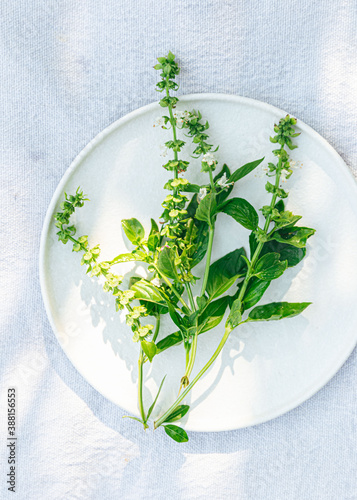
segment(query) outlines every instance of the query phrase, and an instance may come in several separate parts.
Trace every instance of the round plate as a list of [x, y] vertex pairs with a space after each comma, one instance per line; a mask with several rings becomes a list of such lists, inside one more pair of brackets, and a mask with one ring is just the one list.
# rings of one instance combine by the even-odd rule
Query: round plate
[[[357, 293], [357, 214], [355, 181], [339, 155], [315, 131], [299, 121], [298, 148], [290, 154], [296, 163], [294, 175], [287, 181], [285, 188], [290, 192], [286, 208], [303, 217], [299, 224], [315, 228], [317, 233], [308, 241], [307, 257], [297, 266], [288, 269], [280, 279], [273, 281], [261, 302], [284, 301], [312, 301], [302, 315], [285, 320], [243, 325], [234, 331], [214, 365], [197, 384], [185, 401], [192, 407], [184, 422], [186, 430], [203, 431], [223, 431], [258, 424], [283, 414], [307, 400], [333, 376], [353, 350], [357, 339], [357, 309], [354, 304]], [[148, 231], [151, 217], [158, 221], [162, 210], [161, 203], [167, 192], [162, 187], [171, 174], [160, 166], [165, 162], [160, 145], [171, 139], [171, 132], [152, 125], [165, 111], [156, 103], [144, 107], [115, 122], [88, 144], [71, 165], [58, 186], [48, 210], [42, 234], [40, 260], [42, 292], [48, 316], [54, 331], [66, 354], [85, 379], [103, 395], [129, 413], [137, 415], [137, 370], [138, 344], [134, 343], [123, 312], [116, 313], [113, 296], [104, 292], [98, 278], [90, 278], [80, 264], [81, 256], [57, 240], [53, 217], [65, 193], [74, 193], [79, 185], [90, 199], [74, 216], [78, 235], [88, 234], [90, 246], [101, 243], [101, 260], [108, 260], [132, 248], [121, 229], [121, 219], [137, 217]], [[273, 132], [273, 124], [287, 113], [266, 104], [246, 98], [217, 94], [181, 96], [177, 110], [198, 109], [210, 124], [210, 142], [218, 147], [219, 168], [225, 162], [232, 171], [244, 164], [265, 156], [265, 163], [273, 159], [269, 137]], [[184, 369], [184, 349], [179, 345], [155, 357], [153, 365], [145, 364], [145, 406], [149, 407], [163, 376], [168, 374], [154, 414], [154, 419], [174, 401]], [[242, 246], [248, 249], [249, 232], [223, 213], [218, 216], [212, 260]], [[271, 201], [264, 188], [266, 181], [259, 166], [258, 170], [236, 183], [232, 195], [245, 197], [258, 209]], [[224, 330], [223, 323], [199, 337], [197, 359], [193, 375], [206, 363], [218, 344]], [[183, 155], [192, 162], [185, 176], [192, 182], [206, 183], [206, 174], [200, 173], [200, 161], [190, 158], [190, 145]], [[117, 266], [115, 273], [145, 275], [145, 267], [128, 262]], [[177, 330], [170, 319], [164, 316], [161, 337]], [[194, 269], [197, 276], [202, 272], [202, 263]]]

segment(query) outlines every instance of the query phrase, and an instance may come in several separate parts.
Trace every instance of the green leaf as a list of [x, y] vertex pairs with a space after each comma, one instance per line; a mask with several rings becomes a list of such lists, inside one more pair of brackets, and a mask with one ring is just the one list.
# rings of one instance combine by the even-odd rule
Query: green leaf
[[168, 422], [173, 422], [179, 420], [184, 416], [185, 416], [187, 412], [188, 412], [190, 407], [187, 405], [180, 405], [166, 418], [165, 423]]
[[279, 320], [284, 318], [293, 317], [299, 314], [305, 310], [312, 302], [295, 303], [281, 302], [275, 302], [254, 308], [249, 314], [247, 321], [262, 321]]
[[287, 267], [287, 261], [280, 262], [280, 255], [276, 253], [268, 253], [259, 259], [255, 267], [255, 271], [254, 275], [260, 279], [265, 281], [269, 281], [275, 279], [279, 277], [283, 274]]
[[147, 415], [146, 420], [148, 420], [155, 406], [160, 393], [166, 377], [166, 375], [165, 375], [162, 380], [155, 398], [153, 402], [148, 411]]
[[155, 343], [151, 341], [142, 340], [141, 342], [141, 346], [144, 352], [147, 356], [150, 362], [152, 362], [153, 357], [156, 355], [157, 351], [157, 349]]
[[132, 290], [135, 291], [135, 299], [141, 299], [146, 300], [150, 302], [161, 303], [165, 303], [168, 299], [164, 293], [148, 281], [141, 279], [133, 284], [131, 287]]
[[216, 204], [216, 193], [210, 193], [203, 198], [203, 199], [199, 204], [195, 215], [196, 219], [207, 223], [211, 225], [214, 219], [214, 215], [216, 214], [217, 205]]
[[280, 261], [288, 261], [288, 267], [292, 267], [298, 264], [304, 257], [306, 253], [306, 248], [299, 248], [289, 245], [285, 243], [280, 243], [274, 240], [265, 243], [263, 247], [260, 255], [262, 256], [268, 253], [274, 252], [280, 254]]
[[231, 310], [226, 322], [226, 328], [232, 329], [236, 328], [239, 324], [242, 318], [242, 304], [240, 300], [236, 299], [233, 303], [231, 309]]
[[239, 275], [243, 275], [246, 271], [247, 266], [242, 256], [245, 256], [245, 252], [244, 248], [241, 248], [229, 253], [216, 261], [210, 266], [206, 289], [209, 296], [214, 295], [215, 291], [227, 282], [231, 278]]
[[218, 287], [210, 297], [210, 301], [218, 297], [227, 291], [236, 281], [241, 275], [242, 274], [239, 274], [227, 280]]
[[310, 228], [302, 227], [290, 227], [288, 228], [284, 228], [276, 232], [274, 232], [271, 238], [276, 241], [287, 244], [291, 245], [298, 248], [304, 248], [306, 245], [307, 239], [312, 236], [315, 232], [315, 230]]
[[207, 224], [200, 221], [195, 221], [195, 225], [197, 226], [197, 233], [196, 237], [194, 241], [195, 249], [192, 254], [191, 269], [197, 265], [203, 259], [206, 254], [208, 246], [209, 236], [209, 229]]
[[293, 226], [298, 221], [302, 218], [302, 216], [296, 215], [295, 215], [290, 211], [283, 211], [279, 213], [279, 216], [273, 216], [272, 219], [275, 223], [276, 230], [277, 229], [282, 228], [288, 226]]
[[224, 296], [208, 304], [202, 313], [198, 318], [198, 325], [199, 333], [203, 333], [217, 326], [222, 320], [229, 302], [229, 296]]
[[258, 226], [259, 218], [257, 213], [253, 206], [247, 201], [241, 198], [233, 198], [226, 201], [218, 207], [218, 211], [225, 213], [233, 218], [244, 227], [251, 230], [255, 230]]
[[165, 276], [174, 280], [179, 280], [177, 270], [175, 264], [175, 252], [172, 248], [164, 247], [160, 254], [159, 254], [157, 266], [159, 271]]
[[181, 189], [182, 192], [188, 192], [199, 193], [200, 189], [200, 186], [198, 185], [189, 183], [189, 184], [184, 185]]
[[188, 440], [188, 436], [184, 429], [172, 424], [164, 425], [164, 429], [167, 435], [177, 442], [181, 443], [182, 442], [187, 442]]
[[130, 218], [132, 219], [125, 219], [121, 221], [123, 229], [125, 233], [128, 238], [134, 245], [138, 245], [142, 240], [145, 236], [145, 232], [143, 227], [141, 223], [135, 218]]
[[243, 302], [243, 306], [245, 310], [249, 309], [255, 305], [262, 297], [269, 286], [271, 281], [266, 281], [256, 278], [252, 278], [249, 283], [244, 296]]
[[136, 251], [138, 252], [132, 253], [121, 254], [115, 257], [110, 263], [111, 265], [133, 261], [137, 261], [146, 262], [148, 258], [146, 253], [141, 251]]
[[246, 164], [239, 168], [229, 177], [228, 182], [235, 182], [239, 180], [247, 175], [255, 169], [264, 159], [264, 157], [260, 159]]
[[157, 353], [162, 352], [169, 348], [182, 342], [183, 340], [182, 334], [179, 330], [167, 336], [156, 344], [157, 348]]

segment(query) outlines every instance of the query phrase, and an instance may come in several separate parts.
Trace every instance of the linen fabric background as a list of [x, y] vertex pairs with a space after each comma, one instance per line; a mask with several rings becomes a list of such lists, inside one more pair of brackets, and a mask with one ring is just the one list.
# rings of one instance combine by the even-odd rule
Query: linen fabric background
[[[1, 0], [1, 71], [0, 75], [1, 145], [1, 312], [0, 497], [26, 500], [117, 499], [177, 500], [184, 499], [295, 500], [351, 500], [357, 498], [356, 460], [357, 415], [356, 404], [357, 357], [355, 352], [324, 388], [300, 407], [272, 421], [247, 429], [218, 433], [191, 433], [188, 444], [177, 444], [161, 433], [144, 432], [136, 422], [122, 419], [123, 411], [98, 394], [78, 373], [64, 354], [49, 325], [40, 293], [38, 262], [40, 233], [47, 208], [57, 184], [76, 155], [103, 128], [134, 109], [157, 100], [155, 58], [172, 50], [182, 64], [183, 93], [220, 92], [255, 98], [284, 109], [314, 128], [339, 152], [353, 173], [357, 174], [356, 105], [357, 96], [356, 49], [357, 3], [352, 0], [313, 2], [306, 0], [137, 1], [89, 0]], [[7, 386], [18, 386], [18, 407], [17, 486], [15, 495], [7, 491], [6, 406]]]

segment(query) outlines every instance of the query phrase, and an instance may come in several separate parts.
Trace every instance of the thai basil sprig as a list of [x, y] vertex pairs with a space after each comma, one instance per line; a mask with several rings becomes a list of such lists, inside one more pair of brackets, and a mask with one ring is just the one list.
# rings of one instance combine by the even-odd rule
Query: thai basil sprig
[[[275, 135], [270, 140], [281, 147], [273, 151], [277, 163], [267, 163], [268, 176], [276, 180], [266, 182], [266, 190], [271, 196], [270, 204], [261, 208], [265, 223], [260, 227], [258, 213], [246, 199], [236, 197], [230, 198], [234, 183], [253, 171], [264, 159], [255, 160], [231, 172], [226, 164], [214, 177], [218, 164], [207, 133], [209, 126], [198, 110], [180, 112], [174, 109], [179, 99], [170, 93], [179, 89], [175, 79], [180, 71], [171, 51], [166, 57], [159, 58], [155, 69], [161, 71], [157, 90], [165, 93], [159, 104], [169, 112], [157, 122], [163, 127], [172, 131], [172, 139], [164, 144], [173, 156], [162, 166], [174, 176], [164, 185], [170, 192], [163, 202], [162, 229], [152, 218], [150, 232], [146, 234], [142, 224], [135, 218], [123, 220], [122, 227], [133, 248], [130, 252], [118, 255], [110, 261], [99, 262], [100, 246], [89, 248], [87, 235], [75, 239], [76, 228], [69, 222], [75, 208], [83, 206], [85, 199], [79, 188], [75, 195], [67, 196], [55, 218], [60, 242], [73, 242], [73, 251], [83, 251], [82, 263], [93, 276], [104, 276], [104, 290], [113, 292], [117, 309], [127, 309], [126, 320], [133, 332], [133, 340], [139, 343], [138, 376], [138, 403], [141, 418], [131, 417], [141, 422], [146, 429], [163, 385], [163, 379], [156, 396], [149, 409], [145, 410], [143, 398], [144, 373], [143, 368], [146, 361], [153, 362], [154, 358], [173, 346], [183, 343], [185, 350], [185, 372], [180, 382], [184, 390], [170, 407], [154, 424], [155, 428], [163, 425], [167, 434], [176, 441], [183, 442], [188, 440], [186, 431], [171, 423], [180, 420], [189, 410], [189, 406], [181, 403], [187, 394], [217, 358], [230, 334], [239, 325], [246, 322], [279, 319], [295, 316], [304, 310], [310, 303], [296, 303], [278, 302], [257, 306], [272, 280], [281, 276], [287, 268], [296, 265], [305, 256], [307, 239], [314, 233], [313, 229], [295, 225], [302, 218], [285, 210], [284, 199], [289, 195], [280, 184], [293, 174], [287, 149], [294, 149], [293, 139], [298, 135], [295, 131], [296, 120], [287, 116], [274, 127]], [[251, 232], [249, 237], [250, 259], [243, 248], [238, 248], [212, 263], [211, 256], [216, 220], [219, 213], [226, 214]], [[227, 309], [230, 309], [221, 341], [207, 363], [190, 382], [198, 347], [198, 336], [221, 324]], [[178, 137], [178, 129], [184, 129], [195, 145], [194, 161], [201, 157], [201, 171], [209, 174], [209, 182], [196, 185], [178, 176], [187, 170], [189, 162], [180, 157], [186, 142]], [[127, 291], [121, 288], [123, 277], [113, 273], [111, 269], [115, 264], [139, 260], [148, 266], [148, 279], [132, 276]], [[191, 270], [205, 258], [206, 262], [199, 296], [194, 300], [191, 286], [198, 279]], [[160, 331], [160, 319], [163, 314], [169, 314], [176, 330], [169, 334]], [[142, 325], [141, 320], [149, 315], [155, 324]], [[193, 193], [190, 200], [186, 193]]]

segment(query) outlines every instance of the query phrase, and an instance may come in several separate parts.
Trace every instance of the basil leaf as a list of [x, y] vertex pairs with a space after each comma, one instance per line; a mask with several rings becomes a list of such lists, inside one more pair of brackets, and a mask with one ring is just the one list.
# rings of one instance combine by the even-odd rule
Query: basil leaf
[[272, 241], [266, 242], [263, 247], [260, 255], [262, 256], [267, 253], [274, 252], [280, 254], [280, 261], [287, 261], [288, 267], [292, 267], [298, 264], [304, 257], [306, 253], [306, 248], [299, 248], [289, 245], [285, 243], [281, 243], [273, 240]]
[[213, 328], [219, 324], [223, 318], [224, 315], [229, 302], [229, 296], [224, 296], [208, 304], [198, 318], [198, 324], [199, 332], [202, 333], [207, 331]]
[[240, 276], [241, 278], [241, 274], [237, 274], [239, 275], [234, 276], [231, 278], [222, 283], [213, 293], [210, 297], [210, 300], [212, 300], [218, 297], [228, 290], [235, 282]]
[[255, 169], [264, 159], [264, 157], [260, 159], [246, 164], [239, 168], [229, 177], [228, 182], [235, 182], [239, 180], [247, 175]]
[[254, 232], [251, 232], [249, 236], [250, 257], [252, 259], [253, 256], [258, 245], [258, 242], [256, 236]]
[[213, 295], [217, 289], [234, 276], [243, 275], [246, 271], [246, 263], [242, 257], [245, 253], [244, 247], [229, 253], [216, 261], [210, 266], [206, 289], [209, 296]]
[[132, 219], [125, 219], [121, 221], [123, 229], [126, 235], [132, 244], [137, 245], [142, 241], [145, 236], [145, 232], [143, 227], [141, 223], [135, 218], [130, 218]]
[[188, 440], [188, 436], [184, 429], [172, 424], [167, 424], [169, 425], [164, 425], [164, 429], [167, 435], [177, 442], [187, 442]]
[[196, 219], [207, 223], [211, 225], [214, 219], [214, 215], [216, 214], [217, 205], [216, 204], [216, 193], [208, 193], [199, 204], [195, 215]]
[[180, 405], [166, 418], [165, 423], [167, 422], [171, 422], [176, 421], [182, 418], [189, 410], [190, 406], [186, 405]]
[[167, 336], [156, 344], [157, 348], [157, 353], [162, 352], [169, 348], [182, 342], [183, 338], [181, 332], [177, 331]]
[[219, 211], [225, 213], [233, 218], [244, 227], [251, 230], [255, 230], [258, 226], [259, 218], [257, 213], [253, 206], [246, 200], [242, 198], [233, 198], [226, 201], [218, 207]]
[[135, 299], [143, 299], [151, 302], [160, 303], [164, 302], [165, 303], [168, 299], [164, 293], [156, 287], [149, 282], [143, 279], [135, 282], [131, 287], [132, 290], [135, 291]]
[[248, 286], [244, 295], [243, 304], [245, 310], [249, 309], [255, 305], [262, 297], [269, 286], [271, 281], [266, 281], [256, 278], [252, 278], [249, 282]]
[[159, 254], [157, 266], [160, 272], [165, 275], [165, 276], [174, 280], [179, 280], [179, 279], [175, 264], [175, 251], [171, 248], [165, 247]]
[[200, 189], [200, 186], [195, 184], [194, 184], [189, 183], [183, 186], [182, 185], [181, 191], [184, 192], [190, 192], [199, 193]]
[[204, 257], [207, 251], [209, 238], [209, 230], [207, 224], [200, 221], [196, 221], [200, 224], [195, 223], [198, 229], [198, 231], [195, 240], [194, 239], [195, 250], [192, 255], [191, 269], [197, 265]]
[[256, 265], [254, 275], [262, 280], [269, 281], [275, 279], [279, 277], [283, 274], [287, 267], [287, 261], [280, 262], [280, 255], [276, 253], [268, 253], [259, 259]]
[[159, 229], [154, 219], [151, 219], [151, 228], [148, 239], [147, 245], [150, 251], [155, 251], [155, 249], [159, 246], [161, 238], [160, 235]]
[[138, 251], [134, 253], [129, 253], [121, 254], [117, 256], [110, 262], [112, 266], [113, 264], [123, 263], [131, 261], [137, 261], [146, 262], [147, 260], [147, 256], [146, 252]]
[[291, 228], [284, 228], [276, 232], [274, 232], [271, 238], [276, 241], [287, 244], [291, 245], [298, 248], [304, 248], [306, 245], [307, 239], [315, 233], [314, 229], [303, 227], [293, 227]]
[[157, 349], [155, 343], [151, 341], [151, 342], [144, 340], [142, 340], [141, 343], [141, 347], [151, 363], [153, 358], [156, 355], [157, 351]]
[[260, 321], [279, 320], [284, 318], [293, 317], [299, 314], [305, 310], [312, 302], [293, 303], [283, 302], [275, 302], [254, 308], [249, 314], [247, 321]]
[[242, 318], [242, 304], [240, 300], [236, 299], [233, 303], [231, 309], [231, 310], [226, 322], [226, 328], [234, 329], [238, 326]]
[[271, 218], [275, 223], [275, 228], [277, 229], [282, 228], [288, 226], [294, 226], [296, 222], [297, 222], [303, 217], [298, 215], [294, 215], [291, 211], [283, 211], [279, 213], [279, 216], [275, 216]]

